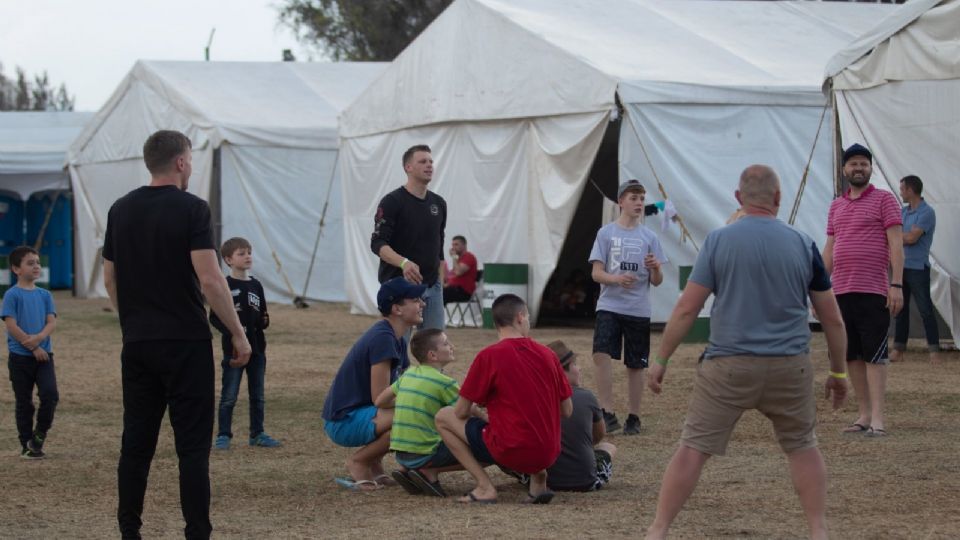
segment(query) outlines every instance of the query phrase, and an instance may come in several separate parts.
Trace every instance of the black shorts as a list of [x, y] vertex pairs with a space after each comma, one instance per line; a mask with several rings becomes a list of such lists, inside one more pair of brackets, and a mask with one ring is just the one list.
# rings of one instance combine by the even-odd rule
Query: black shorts
[[847, 293], [836, 296], [846, 330], [848, 343], [847, 350], [847, 360], [862, 360], [871, 364], [885, 364], [889, 362], [887, 342], [890, 320], [889, 310], [886, 306], [886, 299], [883, 295], [867, 293]]
[[638, 317], [620, 314], [599, 309], [596, 313], [595, 331], [593, 339], [593, 353], [604, 353], [617, 360], [621, 360], [621, 349], [623, 350], [625, 367], [635, 369], [644, 369], [648, 367], [648, 361], [650, 345], [650, 319], [645, 317]]

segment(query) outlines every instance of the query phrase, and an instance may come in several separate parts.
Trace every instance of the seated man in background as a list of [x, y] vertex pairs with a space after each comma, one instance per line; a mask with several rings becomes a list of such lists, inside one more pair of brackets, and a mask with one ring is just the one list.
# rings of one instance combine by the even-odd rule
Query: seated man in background
[[443, 291], [444, 303], [461, 302], [468, 302], [476, 289], [477, 274], [478, 270], [476, 257], [466, 249], [467, 243], [465, 237], [459, 235], [453, 237], [451, 247], [449, 251], [452, 259], [452, 266], [445, 277], [445, 285]]

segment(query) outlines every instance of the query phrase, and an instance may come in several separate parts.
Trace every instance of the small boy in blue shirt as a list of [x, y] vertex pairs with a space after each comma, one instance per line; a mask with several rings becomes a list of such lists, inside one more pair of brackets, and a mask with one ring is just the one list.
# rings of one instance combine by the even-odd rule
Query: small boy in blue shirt
[[215, 441], [215, 449], [228, 450], [232, 439], [232, 414], [236, 403], [243, 374], [246, 370], [248, 381], [250, 426], [249, 431], [249, 446], [272, 448], [281, 446], [280, 442], [268, 435], [264, 430], [265, 403], [264, 388], [266, 361], [265, 352], [266, 344], [263, 330], [269, 326], [269, 317], [262, 284], [247, 273], [252, 266], [252, 246], [245, 238], [235, 237], [228, 240], [221, 246], [221, 256], [231, 272], [226, 279], [233, 298], [235, 308], [252, 350], [249, 362], [244, 367], [235, 367], [232, 362], [234, 356], [230, 332], [211, 309], [210, 321], [222, 334], [222, 344], [224, 356], [221, 395], [218, 411], [218, 434]]
[[[36, 287], [35, 282], [41, 277], [41, 266], [38, 252], [29, 246], [19, 246], [9, 254], [9, 267], [17, 277], [17, 283], [3, 295], [2, 315], [7, 331], [9, 356], [8, 363], [9, 373], [15, 397], [15, 417], [21, 448], [21, 457], [25, 459], [43, 459], [45, 455], [42, 449], [53, 420], [56, 407], [59, 399], [50, 336], [56, 327], [56, 315], [51, 294], [47, 290]], [[34, 426], [33, 390], [36, 385], [40, 402]]]

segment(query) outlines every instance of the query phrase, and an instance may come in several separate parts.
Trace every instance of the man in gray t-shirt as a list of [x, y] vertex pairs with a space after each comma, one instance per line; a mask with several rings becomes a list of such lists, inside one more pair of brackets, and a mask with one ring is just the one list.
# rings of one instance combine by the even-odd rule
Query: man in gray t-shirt
[[808, 236], [776, 219], [781, 199], [779, 178], [770, 167], [755, 164], [742, 172], [736, 196], [747, 216], [708, 235], [688, 282], [665, 329], [658, 354], [647, 378], [651, 391], [659, 395], [669, 358], [691, 326], [710, 294], [716, 295], [712, 309], [710, 342], [698, 370], [680, 444], [664, 474], [655, 520], [646, 538], [665, 538], [670, 524], [696, 486], [704, 464], [711, 455], [724, 455], [731, 433], [744, 410], [755, 408], [770, 419], [782, 450], [787, 454], [792, 477], [808, 521], [812, 538], [827, 538], [825, 510], [826, 477], [824, 461], [815, 443], [816, 406], [813, 388], [813, 368], [809, 356], [808, 297], [817, 311], [827, 339], [831, 369], [826, 383], [827, 395], [833, 394], [833, 408], [840, 408], [846, 396], [846, 334], [830, 281], [816, 246]]
[[599, 230], [589, 258], [592, 268], [592, 278], [602, 286], [598, 300], [593, 345], [593, 356], [599, 396], [607, 431], [612, 432], [621, 427], [613, 409], [612, 359], [620, 359], [622, 350], [624, 365], [627, 369], [628, 415], [623, 430], [624, 434], [632, 435], [640, 433], [640, 409], [643, 385], [643, 371], [648, 365], [651, 305], [649, 298], [649, 285], [658, 286], [664, 279], [660, 266], [667, 262], [656, 235], [640, 222], [645, 210], [645, 190], [638, 180], [628, 180], [618, 187], [618, 203], [622, 212], [617, 220], [604, 226]]

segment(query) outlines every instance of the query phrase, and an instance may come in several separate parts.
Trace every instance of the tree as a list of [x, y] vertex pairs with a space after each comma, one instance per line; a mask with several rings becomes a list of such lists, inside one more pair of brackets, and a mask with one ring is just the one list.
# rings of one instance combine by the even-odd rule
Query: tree
[[3, 66], [0, 62], [0, 111], [10, 110], [59, 111], [70, 111], [74, 109], [75, 98], [70, 95], [64, 82], [57, 89], [53, 86], [46, 71], [41, 74], [33, 76], [33, 83], [21, 67], [16, 68], [16, 79], [10, 79], [3, 75]]
[[300, 41], [320, 48], [335, 60], [366, 61], [391, 61], [413, 40], [450, 4], [452, 0], [366, 0], [361, 2], [354, 0], [285, 0], [279, 11], [279, 22], [292, 28]]

